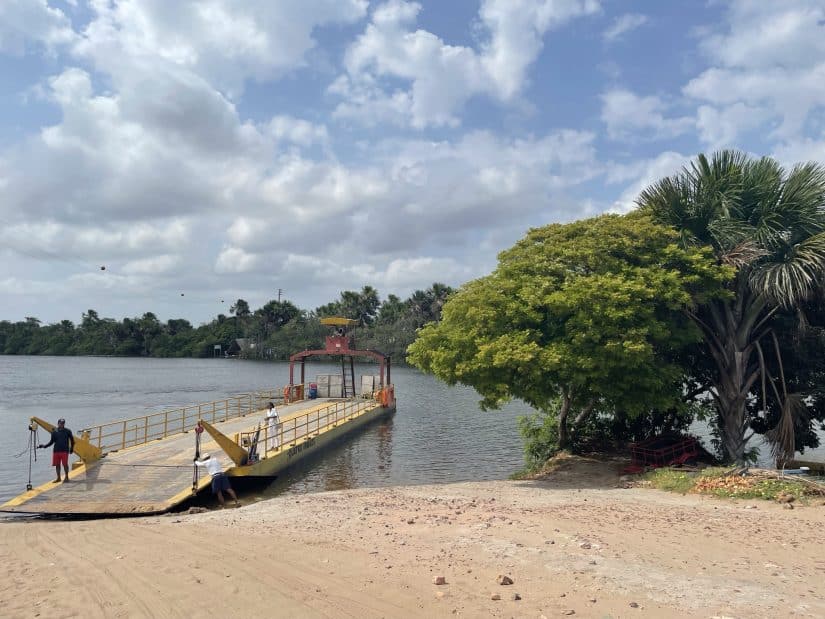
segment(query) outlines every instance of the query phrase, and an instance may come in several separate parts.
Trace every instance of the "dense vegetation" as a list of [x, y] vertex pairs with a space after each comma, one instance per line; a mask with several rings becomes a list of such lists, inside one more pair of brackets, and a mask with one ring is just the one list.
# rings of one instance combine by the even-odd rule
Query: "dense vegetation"
[[521, 423], [529, 457], [537, 464], [560, 448], [575, 448], [601, 427], [629, 427], [628, 420], [647, 420], [647, 431], [682, 428], [697, 414], [709, 416], [720, 457], [739, 462], [755, 457], [748, 440], [759, 433], [773, 445], [774, 455], [781, 459], [818, 442], [815, 430], [825, 418], [825, 302], [825, 168], [815, 164], [800, 165], [787, 172], [770, 158], [752, 159], [741, 153], [725, 150], [708, 159], [702, 155], [678, 175], [663, 180], [641, 193], [638, 211], [626, 216], [607, 216], [531, 230], [526, 237], [501, 255], [494, 273], [467, 284], [446, 302], [441, 322], [426, 325], [410, 349], [409, 361], [449, 383], [473, 386], [483, 398], [481, 406], [494, 408], [515, 397], [534, 406], [540, 414]]
[[230, 316], [221, 314], [208, 323], [195, 327], [186, 319], [171, 319], [163, 323], [151, 312], [121, 321], [100, 317], [93, 308], [83, 314], [81, 322], [76, 325], [70, 320], [44, 326], [35, 316], [20, 322], [0, 321], [0, 353], [7, 354], [47, 355], [104, 355], [170, 357], [212, 357], [215, 353], [215, 346], [220, 345], [221, 354], [228, 351], [241, 357], [284, 359], [298, 350], [321, 347], [329, 329], [320, 324], [320, 317], [337, 315], [359, 320], [361, 326], [356, 329], [356, 342], [359, 347], [376, 349], [391, 355], [398, 361], [404, 361], [406, 347], [414, 340], [416, 329], [428, 322], [439, 319], [443, 303], [453, 291], [450, 287], [435, 282], [429, 289], [416, 291], [405, 301], [392, 294], [382, 303], [375, 288], [366, 285], [361, 291], [343, 291], [338, 300], [311, 311], [302, 310], [290, 302], [273, 300], [254, 310], [241, 298], [230, 307]]

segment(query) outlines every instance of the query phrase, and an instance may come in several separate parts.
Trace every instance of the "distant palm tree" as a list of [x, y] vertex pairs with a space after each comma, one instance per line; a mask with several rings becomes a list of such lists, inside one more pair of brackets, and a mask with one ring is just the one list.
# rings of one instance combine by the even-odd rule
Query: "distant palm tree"
[[[683, 245], [709, 245], [719, 261], [735, 268], [735, 275], [729, 284], [730, 297], [725, 300], [716, 300], [688, 312], [704, 334], [703, 344], [715, 367], [709, 386], [718, 411], [718, 425], [725, 454], [731, 461], [745, 461], [748, 428], [747, 405], [759, 398], [764, 415], [771, 400], [781, 411], [781, 422], [768, 436], [776, 457], [789, 457], [794, 452], [794, 417], [805, 412], [804, 394], [788, 393], [772, 318], [777, 312], [798, 310], [801, 302], [822, 289], [825, 272], [825, 168], [816, 163], [798, 164], [788, 173], [771, 158], [753, 159], [738, 151], [720, 151], [709, 158], [701, 155], [678, 175], [663, 179], [644, 191], [636, 202], [658, 220], [679, 230]], [[780, 372], [768, 372], [766, 359], [769, 355]]]

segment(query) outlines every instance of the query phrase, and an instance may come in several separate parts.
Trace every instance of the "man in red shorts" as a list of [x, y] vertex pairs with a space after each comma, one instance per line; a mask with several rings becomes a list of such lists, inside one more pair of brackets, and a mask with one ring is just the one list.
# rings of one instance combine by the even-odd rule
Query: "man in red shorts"
[[56, 470], [56, 478], [53, 483], [61, 482], [61, 463], [65, 473], [63, 482], [68, 482], [69, 478], [68, 455], [73, 452], [74, 444], [74, 439], [71, 430], [65, 427], [65, 419], [59, 419], [57, 428], [51, 432], [51, 439], [49, 443], [38, 445], [38, 448], [46, 448], [54, 444], [52, 463]]

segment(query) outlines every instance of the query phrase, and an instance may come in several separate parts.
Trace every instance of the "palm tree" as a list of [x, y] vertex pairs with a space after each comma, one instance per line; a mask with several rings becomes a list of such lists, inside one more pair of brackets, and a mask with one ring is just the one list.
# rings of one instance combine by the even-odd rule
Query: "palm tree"
[[[733, 268], [728, 299], [715, 300], [689, 310], [690, 316], [703, 332], [702, 350], [714, 367], [708, 390], [714, 399], [718, 415], [717, 423], [724, 453], [731, 461], [744, 462], [747, 443], [751, 436], [747, 409], [757, 407], [756, 415], [765, 417], [771, 405], [782, 411], [779, 425], [766, 435], [777, 457], [789, 457], [794, 451], [794, 416], [804, 414], [804, 394], [788, 393], [776, 331], [778, 314], [799, 312], [802, 302], [821, 291], [825, 266], [825, 168], [816, 163], [798, 164], [788, 173], [772, 158], [753, 159], [738, 151], [721, 151], [708, 158], [702, 154], [679, 174], [664, 179], [643, 191], [637, 202], [657, 220], [676, 228], [684, 245], [710, 245], [718, 261]], [[770, 372], [767, 358], [778, 371]]]

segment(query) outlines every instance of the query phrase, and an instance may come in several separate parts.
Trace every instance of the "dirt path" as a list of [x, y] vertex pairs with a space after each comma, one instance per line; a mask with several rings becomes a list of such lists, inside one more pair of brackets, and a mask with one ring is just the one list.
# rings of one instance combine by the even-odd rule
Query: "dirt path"
[[[233, 510], [142, 519], [71, 522], [20, 522], [0, 524], [0, 551], [3, 557], [0, 602], [3, 617], [346, 617], [552, 617], [573, 614], [578, 617], [825, 617], [825, 557], [821, 554], [825, 507], [809, 506], [789, 510], [763, 502], [733, 502], [640, 489], [568, 488], [559, 476], [555, 481], [461, 483], [448, 485], [358, 490], [282, 497]], [[496, 582], [497, 575], [511, 576], [515, 584], [503, 587]], [[437, 575], [447, 579], [444, 585], [432, 584]]]

